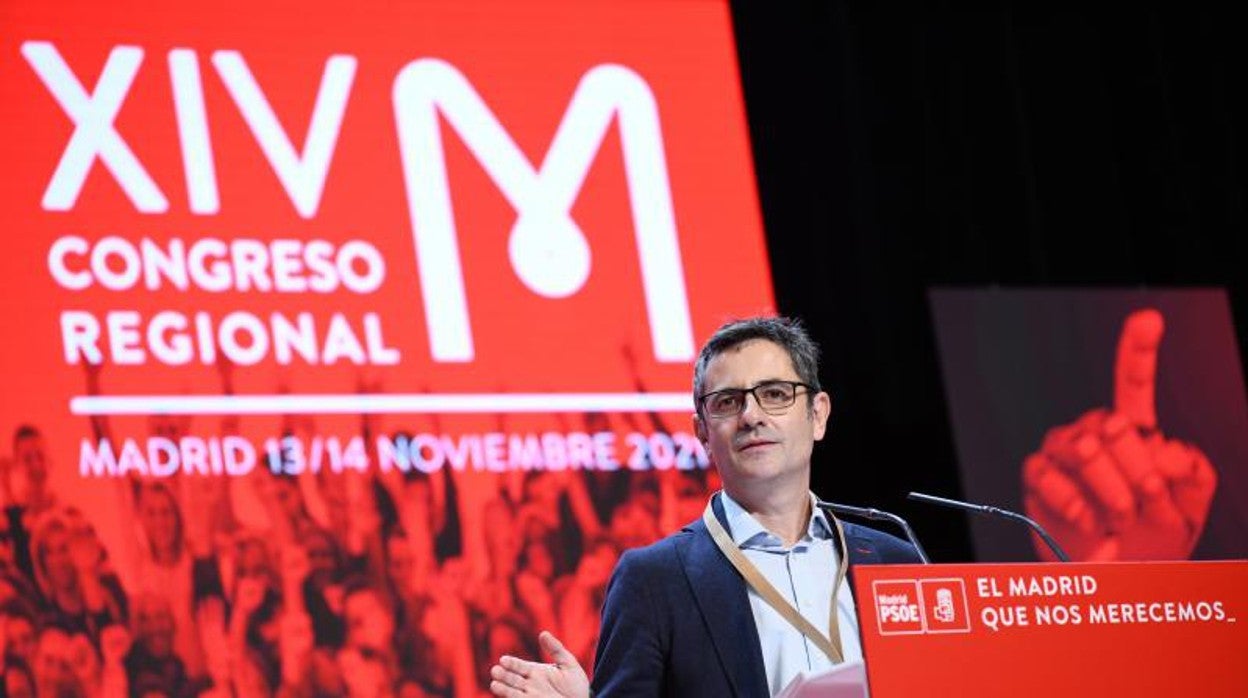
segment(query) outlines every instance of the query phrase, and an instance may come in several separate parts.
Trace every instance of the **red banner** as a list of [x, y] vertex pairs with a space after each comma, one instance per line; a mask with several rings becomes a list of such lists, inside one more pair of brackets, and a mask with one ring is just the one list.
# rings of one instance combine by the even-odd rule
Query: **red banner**
[[875, 697], [995, 695], [1028, 696], [1241, 696], [1248, 687], [1248, 561], [1229, 562], [905, 565], [859, 567], [853, 572], [871, 692]]
[[[0, 264], [0, 307], [9, 339], [0, 350], [0, 496], [10, 515], [3, 616], [32, 631], [50, 654], [86, 641], [109, 668], [124, 658], [131, 686], [179, 675], [175, 693], [210, 684], [249, 696], [284, 684], [332, 692], [334, 680], [470, 696], [488, 682], [483, 669], [502, 651], [532, 655], [537, 630], [555, 628], [585, 662], [591, 660], [599, 597], [617, 553], [695, 516], [708, 488], [707, 457], [692, 434], [690, 380], [697, 343], [729, 317], [767, 313], [773, 304], [728, 9], [724, 2], [440, 2], [114, 3], [19, 1], [0, 4], [0, 203], [7, 217]], [[219, 655], [229, 636], [251, 663], [231, 665]], [[132, 644], [104, 636], [124, 627]]]

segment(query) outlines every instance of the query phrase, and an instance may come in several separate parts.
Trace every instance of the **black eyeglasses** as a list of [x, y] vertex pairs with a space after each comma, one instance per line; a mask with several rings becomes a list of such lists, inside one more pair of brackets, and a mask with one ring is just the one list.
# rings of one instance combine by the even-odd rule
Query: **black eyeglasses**
[[745, 407], [747, 394], [752, 394], [760, 408], [766, 413], [779, 413], [791, 407], [796, 400], [799, 388], [813, 390], [812, 386], [804, 383], [792, 381], [764, 381], [750, 388], [730, 388], [704, 394], [697, 399], [705, 415], [712, 418], [726, 418], [741, 414]]

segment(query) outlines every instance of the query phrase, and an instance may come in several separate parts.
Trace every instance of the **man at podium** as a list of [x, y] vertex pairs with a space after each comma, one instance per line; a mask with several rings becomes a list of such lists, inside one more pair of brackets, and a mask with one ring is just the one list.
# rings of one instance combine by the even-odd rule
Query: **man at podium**
[[[723, 490], [712, 497], [701, 519], [655, 544], [624, 553], [614, 572], [605, 598], [592, 687], [594, 696], [774, 696], [799, 675], [817, 673], [862, 657], [854, 600], [845, 574], [856, 564], [920, 562], [912, 545], [869, 528], [835, 520], [816, 507], [810, 484], [812, 447], [825, 433], [831, 405], [818, 379], [818, 348], [798, 322], [782, 318], [756, 318], [731, 322], [719, 328], [701, 350], [694, 372], [695, 430], [723, 480]], [[584, 670], [548, 631], [538, 639], [552, 664], [502, 657], [492, 669], [491, 691], [497, 696], [588, 696], [591, 688]]]

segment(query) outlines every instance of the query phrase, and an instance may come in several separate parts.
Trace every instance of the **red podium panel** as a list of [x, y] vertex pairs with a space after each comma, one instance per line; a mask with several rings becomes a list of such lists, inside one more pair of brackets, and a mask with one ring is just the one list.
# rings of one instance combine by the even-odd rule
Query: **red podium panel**
[[854, 578], [872, 698], [903, 696], [1180, 696], [1248, 696], [1248, 561], [1219, 562], [907, 565], [856, 567]]

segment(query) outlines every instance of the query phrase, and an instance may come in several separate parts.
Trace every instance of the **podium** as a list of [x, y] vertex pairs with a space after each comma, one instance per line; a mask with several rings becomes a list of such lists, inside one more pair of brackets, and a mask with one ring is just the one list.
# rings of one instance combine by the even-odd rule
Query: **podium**
[[1248, 561], [1219, 562], [1162, 562], [906, 565], [858, 566], [853, 575], [871, 698], [907, 696], [1097, 696], [1248, 696]]
[[840, 664], [829, 671], [811, 675], [800, 675], [779, 693], [775, 698], [866, 698], [866, 675], [863, 661], [853, 661]]

